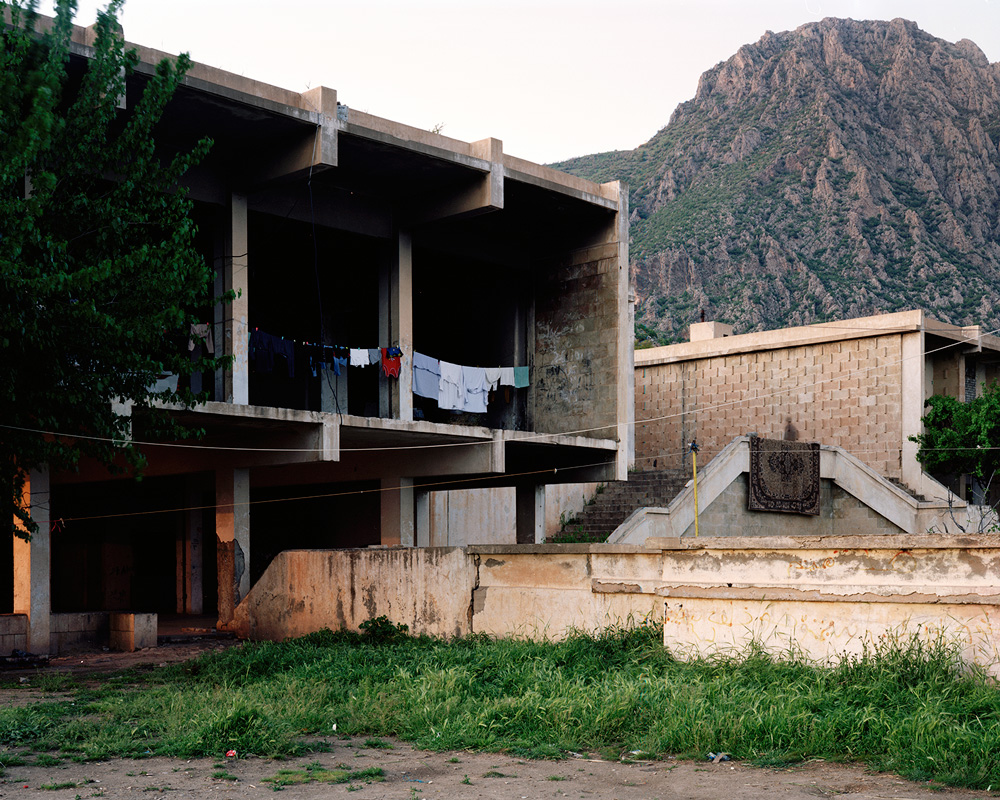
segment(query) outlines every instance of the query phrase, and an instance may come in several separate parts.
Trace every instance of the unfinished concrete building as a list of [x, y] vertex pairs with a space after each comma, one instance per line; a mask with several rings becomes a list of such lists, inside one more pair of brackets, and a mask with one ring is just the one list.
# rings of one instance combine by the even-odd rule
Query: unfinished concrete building
[[[29, 544], [17, 539], [1, 561], [0, 646], [50, 654], [106, 634], [109, 612], [146, 612], [215, 619], [222, 628], [277, 553], [288, 549], [428, 545], [428, 491], [471, 487], [516, 486], [517, 541], [534, 542], [544, 516], [542, 487], [549, 483], [625, 479], [629, 463], [632, 414], [632, 312], [629, 304], [627, 192], [617, 183], [599, 185], [507, 155], [496, 138], [467, 143], [353, 110], [325, 87], [298, 94], [196, 63], [166, 111], [156, 145], [169, 153], [209, 135], [215, 143], [208, 157], [186, 177], [204, 256], [217, 266], [218, 290], [237, 290], [238, 298], [206, 320], [215, 350], [233, 356], [232, 369], [201, 376], [214, 399], [201, 407], [171, 413], [207, 434], [196, 448], [146, 447], [149, 463], [141, 484], [89, 466], [78, 474], [31, 474], [31, 503], [41, 530]], [[414, 390], [414, 353], [442, 364], [515, 371], [472, 403], [458, 408]], [[357, 351], [398, 347], [399, 373], [353, 362]], [[164, 54], [139, 47], [140, 64], [127, 89], [137, 93]], [[72, 69], [80, 70], [90, 54], [84, 29], [76, 30]]]

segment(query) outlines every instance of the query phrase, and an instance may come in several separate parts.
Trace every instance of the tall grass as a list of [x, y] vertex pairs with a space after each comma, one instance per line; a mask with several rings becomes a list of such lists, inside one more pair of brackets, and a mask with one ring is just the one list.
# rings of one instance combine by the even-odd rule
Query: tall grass
[[126, 673], [107, 681], [98, 691], [78, 691], [76, 698], [0, 710], [0, 747], [60, 751], [86, 758], [151, 754], [191, 757], [235, 750], [241, 755], [277, 756], [301, 750], [303, 736], [353, 735], [397, 736], [425, 748], [503, 750], [530, 757], [560, 757], [570, 750], [620, 754], [639, 749], [649, 754], [702, 758], [709, 750], [768, 765], [815, 757], [860, 761], [913, 778], [976, 788], [1000, 785], [1000, 690], [986, 676], [964, 670], [946, 645], [926, 646], [916, 640], [890, 643], [825, 669], [794, 658], [777, 659], [754, 647], [737, 656], [679, 662], [662, 646], [659, 629], [615, 630], [597, 637], [575, 636], [561, 642], [501, 641], [475, 636], [449, 642], [397, 634], [384, 628], [364, 634], [322, 632], [289, 642], [248, 644], [146, 674]]

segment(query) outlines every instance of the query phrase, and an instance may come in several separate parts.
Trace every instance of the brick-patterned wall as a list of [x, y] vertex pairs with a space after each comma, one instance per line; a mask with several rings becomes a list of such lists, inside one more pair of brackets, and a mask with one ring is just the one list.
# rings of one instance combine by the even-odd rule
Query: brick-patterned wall
[[533, 368], [533, 430], [544, 433], [589, 430], [585, 435], [601, 438], [616, 438], [618, 383], [618, 337], [631, 332], [619, 330], [619, 267], [616, 244], [592, 248], [575, 260], [543, 266], [536, 286], [534, 363]]
[[843, 447], [881, 474], [891, 478], [901, 478], [901, 335], [895, 334], [728, 355], [649, 366], [636, 365], [636, 467], [643, 470], [656, 467], [689, 468], [686, 444], [696, 437], [700, 447], [699, 464], [706, 463], [735, 437], [753, 432], [768, 438], [782, 438], [789, 416], [801, 440]]

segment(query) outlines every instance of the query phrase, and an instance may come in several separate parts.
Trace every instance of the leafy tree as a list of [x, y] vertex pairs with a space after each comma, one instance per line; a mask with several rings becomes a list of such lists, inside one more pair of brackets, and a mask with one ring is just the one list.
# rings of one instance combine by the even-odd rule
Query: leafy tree
[[995, 382], [987, 386], [982, 394], [969, 403], [963, 403], [953, 397], [935, 395], [926, 401], [931, 410], [923, 417], [924, 433], [909, 438], [919, 444], [917, 458], [928, 471], [952, 474], [970, 474], [981, 481], [989, 481], [1000, 469], [1000, 385]]
[[54, 25], [40, 26], [34, 0], [0, 1], [0, 383], [0, 501], [11, 500], [3, 521], [18, 519], [28, 532], [36, 528], [21, 500], [28, 470], [46, 463], [53, 469], [74, 469], [83, 455], [95, 458], [115, 469], [140, 469], [142, 453], [126, 444], [132, 420], [141, 415], [144, 436], [180, 434], [156, 401], [191, 404], [201, 400], [188, 390], [152, 392], [149, 387], [164, 373], [188, 374], [218, 366], [211, 358], [192, 363], [186, 345], [194, 310], [212, 303], [213, 272], [195, 249], [191, 205], [177, 185], [183, 173], [205, 155], [211, 142], [203, 140], [193, 150], [162, 159], [154, 145], [155, 128], [190, 62], [186, 56], [159, 64], [139, 97], [127, 96], [125, 110], [117, 107], [139, 58], [125, 47], [116, 18], [122, 0], [114, 0], [98, 18], [93, 53], [81, 78], [68, 68], [76, 0], [57, 0]]

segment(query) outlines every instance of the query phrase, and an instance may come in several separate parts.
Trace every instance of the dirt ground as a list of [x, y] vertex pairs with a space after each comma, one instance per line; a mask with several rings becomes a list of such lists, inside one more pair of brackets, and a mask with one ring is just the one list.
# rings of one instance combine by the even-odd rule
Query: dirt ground
[[[737, 762], [641, 761], [626, 763], [581, 757], [557, 761], [528, 761], [502, 755], [461, 752], [431, 753], [388, 739], [389, 747], [367, 747], [365, 737], [328, 740], [330, 751], [282, 761], [234, 757], [189, 760], [158, 758], [81, 763], [66, 761], [46, 767], [9, 767], [0, 782], [0, 798], [39, 797], [54, 800], [100, 797], [127, 800], [150, 800], [182, 798], [248, 799], [283, 790], [289, 798], [351, 797], [357, 800], [428, 800], [443, 798], [495, 800], [549, 798], [585, 798], [589, 800], [717, 800], [747, 800], [765, 797], [786, 800], [838, 796], [855, 799], [982, 798], [1000, 793], [974, 792], [913, 783], [892, 775], [871, 773], [862, 767], [814, 761], [784, 769], [757, 768]], [[90, 653], [54, 659], [49, 669], [88, 673], [114, 670], [141, 664], [162, 664], [185, 660], [207, 650], [231, 646], [231, 641], [205, 640], [169, 645], [132, 654]], [[32, 672], [0, 672], [0, 703], [24, 699]], [[338, 784], [322, 780], [375, 767], [385, 771], [380, 782], [357, 778]], [[311, 782], [291, 783], [313, 777]]]

